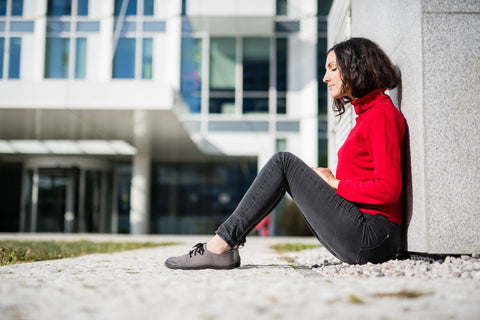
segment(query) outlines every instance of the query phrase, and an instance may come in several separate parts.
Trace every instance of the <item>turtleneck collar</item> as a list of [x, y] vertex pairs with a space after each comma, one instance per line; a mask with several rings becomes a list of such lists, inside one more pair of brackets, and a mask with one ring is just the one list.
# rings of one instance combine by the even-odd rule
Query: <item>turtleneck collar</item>
[[384, 93], [386, 89], [377, 89], [373, 91], [360, 98], [355, 99], [350, 103], [354, 106], [355, 112], [358, 116], [359, 115], [363, 112], [374, 106], [377, 101], [379, 97], [384, 96], [389, 97]]

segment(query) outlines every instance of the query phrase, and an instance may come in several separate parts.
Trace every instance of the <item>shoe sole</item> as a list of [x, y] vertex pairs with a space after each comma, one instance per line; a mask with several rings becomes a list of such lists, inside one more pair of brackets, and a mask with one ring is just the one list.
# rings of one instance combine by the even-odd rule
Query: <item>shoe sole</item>
[[237, 267], [237, 263], [229, 266], [206, 266], [188, 267], [173, 265], [171, 265], [166, 262], [165, 261], [165, 266], [170, 269], [183, 270], [200, 270], [204, 269], [223, 270], [230, 270], [238, 267], [239, 265], [239, 263]]

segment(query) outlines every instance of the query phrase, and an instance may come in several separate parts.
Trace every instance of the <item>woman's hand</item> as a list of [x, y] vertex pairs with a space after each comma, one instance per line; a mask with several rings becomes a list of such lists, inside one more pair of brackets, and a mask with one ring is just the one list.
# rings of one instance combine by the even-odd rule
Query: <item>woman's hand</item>
[[312, 167], [313, 170], [328, 184], [333, 188], [337, 190], [340, 180], [336, 179], [335, 177], [329, 168], [321, 168], [323, 167], [316, 168]]

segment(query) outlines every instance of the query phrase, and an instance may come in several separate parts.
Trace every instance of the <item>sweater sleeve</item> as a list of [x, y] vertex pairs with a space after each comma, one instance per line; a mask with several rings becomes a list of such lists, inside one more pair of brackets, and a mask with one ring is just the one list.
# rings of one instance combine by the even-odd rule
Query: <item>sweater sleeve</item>
[[403, 142], [405, 130], [405, 122], [402, 116], [383, 107], [383, 112], [379, 112], [365, 120], [364, 126], [365, 134], [365, 143], [373, 165], [373, 174], [371, 178], [362, 180], [341, 180], [336, 193], [350, 201], [364, 204], [377, 205], [394, 202], [398, 200], [402, 192], [402, 156]]

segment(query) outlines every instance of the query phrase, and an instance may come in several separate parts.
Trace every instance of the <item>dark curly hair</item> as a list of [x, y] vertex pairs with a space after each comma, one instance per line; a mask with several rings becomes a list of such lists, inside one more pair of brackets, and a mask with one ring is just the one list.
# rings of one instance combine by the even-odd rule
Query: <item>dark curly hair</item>
[[[365, 38], [353, 38], [339, 43], [333, 46], [328, 52], [334, 51], [336, 56], [337, 64], [339, 68], [342, 81], [342, 92], [346, 92], [351, 89], [351, 95], [356, 98], [362, 97], [372, 91], [379, 89], [394, 89], [400, 82], [400, 77], [397, 70], [383, 50], [374, 42]], [[344, 113], [346, 104], [351, 102], [351, 98], [346, 97], [334, 99], [333, 108], [338, 116]]]

